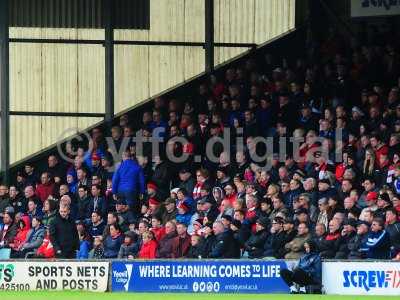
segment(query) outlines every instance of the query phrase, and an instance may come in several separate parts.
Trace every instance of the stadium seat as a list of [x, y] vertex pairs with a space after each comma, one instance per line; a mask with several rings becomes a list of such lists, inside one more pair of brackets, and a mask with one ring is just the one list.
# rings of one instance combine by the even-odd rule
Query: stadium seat
[[1, 249], [0, 250], [0, 260], [9, 259], [10, 259], [11, 249], [9, 248], [3, 248]]

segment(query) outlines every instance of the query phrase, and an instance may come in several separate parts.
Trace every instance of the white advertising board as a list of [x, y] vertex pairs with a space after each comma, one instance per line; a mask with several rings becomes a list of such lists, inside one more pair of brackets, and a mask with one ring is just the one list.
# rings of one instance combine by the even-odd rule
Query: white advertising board
[[400, 295], [400, 262], [344, 262], [323, 262], [322, 269], [322, 280], [324, 288], [327, 294], [356, 295]]
[[400, 15], [400, 0], [351, 0], [351, 17], [364, 17], [379, 16]]
[[79, 290], [105, 292], [107, 290], [109, 271], [109, 262], [75, 261], [60, 261], [54, 262], [42, 261], [0, 261], [0, 290], [18, 291], [27, 290]]

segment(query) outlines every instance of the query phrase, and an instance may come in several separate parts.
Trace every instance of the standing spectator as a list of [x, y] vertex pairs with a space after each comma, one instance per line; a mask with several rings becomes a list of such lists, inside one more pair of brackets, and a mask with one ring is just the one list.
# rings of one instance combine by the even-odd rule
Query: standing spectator
[[101, 186], [97, 184], [95, 184], [91, 186], [91, 192], [92, 196], [89, 202], [88, 206], [88, 210], [86, 214], [86, 216], [91, 216], [91, 213], [95, 211], [99, 211], [101, 213], [102, 217], [105, 217], [107, 213], [107, 204], [104, 197], [102, 196], [101, 195]]
[[0, 227], [0, 248], [2, 248], [9, 247], [13, 242], [18, 230], [17, 225], [14, 221], [14, 215], [15, 214], [10, 211], [6, 210], [3, 215], [3, 223]]
[[112, 190], [113, 194], [120, 198], [124, 198], [135, 215], [138, 216], [140, 212], [140, 202], [139, 200], [140, 196], [144, 194], [145, 190], [145, 182], [144, 178], [143, 169], [135, 161], [131, 159], [131, 155], [129, 151], [124, 151], [122, 158], [123, 160], [117, 170], [114, 174], [113, 179]]
[[75, 223], [70, 216], [70, 207], [66, 205], [61, 205], [59, 209], [59, 213], [54, 220], [50, 225], [50, 240], [53, 246], [56, 256], [60, 258], [75, 258], [75, 251], [79, 249], [79, 239], [75, 224]]

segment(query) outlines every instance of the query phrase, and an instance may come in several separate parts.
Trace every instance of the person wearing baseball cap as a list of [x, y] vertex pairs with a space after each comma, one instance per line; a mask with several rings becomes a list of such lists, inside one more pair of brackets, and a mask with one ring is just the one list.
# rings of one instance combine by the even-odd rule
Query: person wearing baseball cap
[[343, 226], [341, 233], [340, 243], [338, 247], [338, 251], [336, 252], [335, 259], [347, 259], [348, 256], [350, 252], [349, 245], [353, 240], [356, 235], [356, 232], [357, 222], [355, 219], [349, 218], [344, 221]]
[[263, 257], [264, 249], [264, 245], [266, 241], [268, 236], [268, 232], [267, 230], [269, 223], [269, 219], [267, 218], [258, 218], [256, 222], [256, 232], [252, 234], [248, 240], [246, 242], [244, 247], [248, 254], [249, 259], [250, 258], [259, 258]]
[[386, 193], [381, 193], [378, 195], [377, 204], [377, 209], [374, 214], [375, 217], [379, 217], [380, 218], [385, 219], [385, 215], [387, 210], [391, 207], [392, 207], [392, 203], [388, 194]]
[[374, 191], [369, 191], [371, 192], [368, 192], [365, 198], [365, 201], [367, 206], [361, 211], [360, 218], [361, 220], [365, 220], [365, 214], [368, 212], [375, 212], [378, 208], [376, 204], [378, 196], [378, 193]]

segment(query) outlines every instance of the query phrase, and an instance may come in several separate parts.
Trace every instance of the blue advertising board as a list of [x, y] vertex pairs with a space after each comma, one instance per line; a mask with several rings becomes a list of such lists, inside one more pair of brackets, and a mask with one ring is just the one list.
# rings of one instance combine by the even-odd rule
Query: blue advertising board
[[116, 261], [112, 262], [112, 291], [119, 292], [123, 291], [132, 292], [149, 292], [218, 293], [288, 293], [289, 289], [280, 276], [280, 270], [288, 267], [286, 261], [238, 260], [212, 261], [214, 260], [182, 261], [163, 260], [155, 261], [134, 261], [130, 262], [122, 261]]

